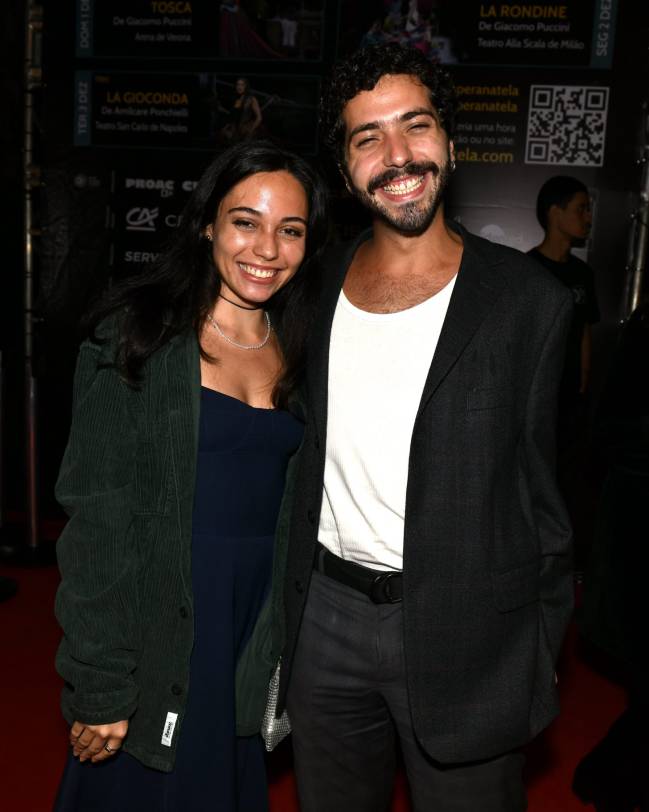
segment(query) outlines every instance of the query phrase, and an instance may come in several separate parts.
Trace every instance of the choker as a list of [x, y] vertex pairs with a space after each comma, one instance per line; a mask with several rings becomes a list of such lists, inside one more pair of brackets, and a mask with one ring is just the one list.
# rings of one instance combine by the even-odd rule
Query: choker
[[234, 301], [219, 293], [218, 297], [224, 300], [234, 306], [241, 309], [250, 311], [260, 309], [261, 306], [251, 306], [253, 307], [242, 305]]

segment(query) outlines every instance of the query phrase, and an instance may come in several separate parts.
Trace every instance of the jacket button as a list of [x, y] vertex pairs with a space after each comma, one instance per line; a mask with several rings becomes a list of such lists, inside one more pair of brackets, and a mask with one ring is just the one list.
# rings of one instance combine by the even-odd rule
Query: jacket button
[[183, 618], [187, 618], [189, 614], [188, 610], [185, 606], [181, 606], [179, 610], [180, 617]]
[[182, 694], [183, 690], [181, 686], [177, 684], [173, 684], [171, 687], [171, 693], [175, 696], [179, 696]]
[[307, 516], [308, 522], [312, 525], [316, 524], [315, 523], [316, 518], [315, 513], [311, 508], [307, 512]]
[[304, 586], [302, 581], [296, 579], [295, 583], [295, 587], [296, 591], [300, 594], [304, 592]]

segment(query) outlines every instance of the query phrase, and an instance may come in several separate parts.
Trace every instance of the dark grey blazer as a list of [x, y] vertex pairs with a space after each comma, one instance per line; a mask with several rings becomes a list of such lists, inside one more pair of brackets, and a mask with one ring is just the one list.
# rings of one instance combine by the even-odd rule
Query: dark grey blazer
[[[417, 413], [410, 452], [404, 545], [404, 624], [408, 685], [416, 734], [427, 752], [442, 763], [486, 758], [523, 744], [548, 724], [558, 711], [554, 667], [573, 603], [569, 522], [555, 483], [555, 403], [572, 305], [568, 292], [525, 255], [462, 232], [465, 247], [459, 273]], [[307, 427], [302, 449], [291, 474], [292, 515], [279, 549], [287, 546], [284, 610], [283, 654], [280, 708], [285, 700], [292, 660], [310, 580], [322, 498], [327, 422], [328, 347], [332, 320], [342, 283], [359, 241], [333, 251], [327, 264], [326, 284], [312, 338], [307, 383]]]

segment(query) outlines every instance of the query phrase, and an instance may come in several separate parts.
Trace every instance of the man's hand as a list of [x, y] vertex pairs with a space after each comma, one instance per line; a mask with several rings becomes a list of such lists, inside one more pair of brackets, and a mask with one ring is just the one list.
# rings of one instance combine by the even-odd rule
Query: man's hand
[[122, 742], [128, 730], [128, 719], [104, 725], [85, 725], [78, 721], [73, 722], [70, 732], [70, 742], [73, 748], [73, 753], [82, 762], [89, 760], [94, 763], [102, 761], [110, 757], [121, 748]]

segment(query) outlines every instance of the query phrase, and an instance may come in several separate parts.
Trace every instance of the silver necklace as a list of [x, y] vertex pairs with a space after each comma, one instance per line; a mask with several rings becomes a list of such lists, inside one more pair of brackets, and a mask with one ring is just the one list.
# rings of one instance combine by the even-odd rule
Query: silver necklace
[[265, 337], [260, 343], [249, 345], [240, 343], [228, 337], [222, 330], [211, 314], [207, 313], [207, 318], [210, 323], [217, 332], [225, 341], [238, 348], [246, 350], [257, 350], [263, 348], [268, 343], [271, 333], [271, 322], [268, 312], [264, 311], [264, 315], [267, 323], [267, 331]]

